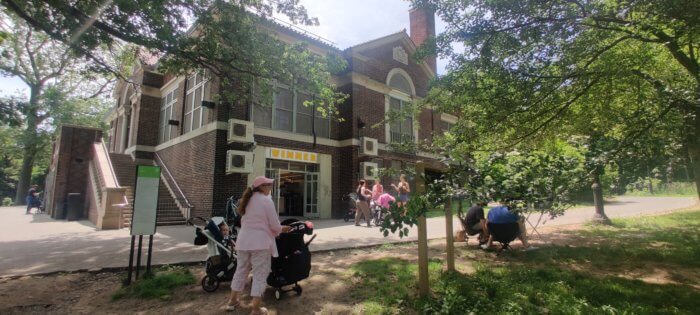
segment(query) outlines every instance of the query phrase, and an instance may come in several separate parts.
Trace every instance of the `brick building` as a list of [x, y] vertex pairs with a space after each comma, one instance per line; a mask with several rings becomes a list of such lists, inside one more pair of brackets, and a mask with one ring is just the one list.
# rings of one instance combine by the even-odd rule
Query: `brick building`
[[[436, 76], [435, 58], [419, 63], [411, 57], [417, 46], [435, 33], [434, 14], [421, 9], [412, 9], [410, 13], [410, 37], [405, 30], [341, 50], [282, 26], [277, 30], [287, 42], [306, 41], [312, 51], [330, 51], [344, 56], [348, 63], [348, 70], [333, 79], [337, 88], [350, 96], [339, 108], [341, 121], [315, 116], [311, 109], [302, 105], [306, 95], [284, 84], [275, 84], [272, 104], [261, 106], [251, 103], [232, 106], [212, 102], [221, 87], [218, 79], [199, 72], [187, 78], [158, 73], [152, 65], [141, 65], [132, 78], [141, 88], [119, 81], [114, 93], [116, 104], [107, 119], [110, 125], [106, 146], [115, 164], [120, 155], [128, 155], [136, 163], [162, 166], [162, 182], [167, 188], [163, 195], [174, 202], [184, 217], [202, 216], [206, 218], [223, 210], [229, 196], [239, 195], [255, 176], [264, 175], [276, 179], [273, 196], [281, 215], [327, 218], [339, 218], [347, 208], [341, 200], [343, 195], [353, 191], [359, 178], [373, 178], [372, 168], [413, 168], [417, 161], [423, 161], [426, 170], [439, 171], [440, 165], [432, 156], [421, 152], [401, 153], [391, 149], [391, 142], [430, 140], [433, 134], [455, 122], [455, 117], [425, 109], [414, 117], [391, 123], [383, 123], [386, 112], [401, 108], [426, 96], [429, 81]], [[316, 140], [312, 135], [311, 125], [315, 128]]]

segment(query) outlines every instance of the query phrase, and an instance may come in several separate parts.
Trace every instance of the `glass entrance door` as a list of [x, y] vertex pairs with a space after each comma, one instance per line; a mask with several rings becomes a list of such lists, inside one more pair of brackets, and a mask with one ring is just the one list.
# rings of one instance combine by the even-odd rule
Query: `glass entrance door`
[[271, 192], [271, 196], [275, 206], [275, 209], [280, 209], [279, 205], [280, 197], [280, 188], [279, 190], [280, 180], [279, 169], [267, 169], [266, 171], [266, 175], [265, 175], [267, 178], [274, 179], [273, 187]]
[[304, 216], [311, 218], [319, 218], [318, 207], [318, 173], [305, 173], [304, 204]]

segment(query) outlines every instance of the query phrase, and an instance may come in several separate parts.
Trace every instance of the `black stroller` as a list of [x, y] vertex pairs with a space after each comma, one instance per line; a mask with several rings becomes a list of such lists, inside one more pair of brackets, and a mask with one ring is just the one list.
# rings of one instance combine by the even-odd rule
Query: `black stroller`
[[[303, 293], [298, 281], [308, 278], [311, 267], [311, 255], [307, 246], [314, 240], [315, 236], [314, 234], [308, 242], [304, 242], [304, 234], [309, 235], [313, 234], [313, 224], [310, 222], [302, 222], [292, 218], [283, 221], [281, 224], [290, 226], [289, 232], [281, 234], [276, 241], [279, 257], [273, 257], [271, 272], [267, 279], [267, 284], [275, 288], [275, 296], [277, 300], [281, 299], [284, 293], [294, 291], [299, 295]], [[282, 287], [294, 285], [291, 289], [285, 289]]]
[[354, 219], [356, 211], [357, 211], [356, 204], [356, 203], [358, 199], [357, 194], [353, 192], [343, 196], [341, 200], [347, 203], [348, 209], [344, 215], [343, 218], [345, 222], [349, 222], [349, 220]]

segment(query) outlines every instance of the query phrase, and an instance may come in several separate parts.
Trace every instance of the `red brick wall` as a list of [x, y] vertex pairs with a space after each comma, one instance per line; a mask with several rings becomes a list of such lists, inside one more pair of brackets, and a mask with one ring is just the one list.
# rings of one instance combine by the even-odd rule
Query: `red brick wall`
[[216, 177], [215, 175], [217, 148], [217, 135], [220, 131], [207, 133], [170, 147], [157, 152], [194, 208], [191, 216], [200, 216], [209, 217], [211, 214]]
[[132, 130], [132, 133], [136, 133], [135, 137], [131, 138], [136, 140], [135, 144], [132, 140], [131, 145], [138, 145], [153, 146], [157, 145], [158, 135], [158, 126], [160, 111], [160, 98], [150, 96], [146, 95], [142, 95], [140, 100], [134, 108], [133, 125], [136, 126], [136, 130]]

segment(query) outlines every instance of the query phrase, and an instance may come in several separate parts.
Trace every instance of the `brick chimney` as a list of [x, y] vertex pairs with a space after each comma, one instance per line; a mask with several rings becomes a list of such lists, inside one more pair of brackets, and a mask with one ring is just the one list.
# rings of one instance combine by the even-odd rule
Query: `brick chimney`
[[[431, 9], [423, 8], [413, 8], [409, 11], [410, 25], [410, 37], [417, 47], [424, 43], [429, 37], [435, 37], [435, 14]], [[425, 58], [425, 61], [432, 70], [436, 73], [436, 56], [430, 56]]]

